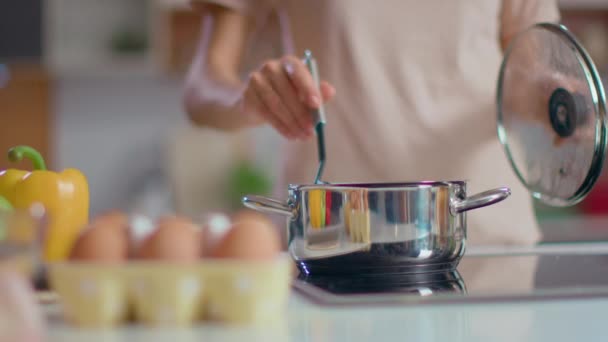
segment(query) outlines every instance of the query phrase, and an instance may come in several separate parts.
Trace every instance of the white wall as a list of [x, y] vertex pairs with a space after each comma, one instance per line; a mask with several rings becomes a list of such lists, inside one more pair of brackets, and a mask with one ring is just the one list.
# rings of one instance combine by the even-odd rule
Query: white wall
[[146, 180], [160, 179], [162, 167], [162, 150], [165, 139], [174, 127], [186, 124], [185, 116], [181, 113], [179, 103], [179, 81], [174, 81], [145, 78], [65, 78], [59, 80], [56, 91], [56, 144], [57, 168], [79, 167], [89, 178], [92, 199], [91, 208], [93, 213], [112, 208], [128, 206], [136, 192], [140, 190]]
[[[171, 199], [170, 189], [166, 185], [165, 175], [167, 168], [164, 153], [168, 139], [189, 124], [180, 106], [181, 80], [149, 76], [134, 77], [127, 75], [123, 77], [60, 77], [57, 83], [55, 105], [56, 121], [55, 134], [57, 138], [55, 152], [57, 168], [75, 167], [81, 169], [89, 178], [91, 197], [91, 211], [93, 215], [107, 209], [120, 208], [127, 209], [133, 206], [136, 198], [146, 201], [147, 210], [153, 212], [166, 209]], [[268, 128], [254, 130], [253, 160], [272, 175], [277, 158], [277, 134]], [[198, 157], [213, 162], [214, 151], [208, 151], [201, 145]], [[205, 168], [197, 171], [205, 178]]]

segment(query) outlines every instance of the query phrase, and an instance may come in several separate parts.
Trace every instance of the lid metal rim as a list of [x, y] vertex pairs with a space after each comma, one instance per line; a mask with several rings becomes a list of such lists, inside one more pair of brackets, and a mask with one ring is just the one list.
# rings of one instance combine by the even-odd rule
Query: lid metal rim
[[594, 149], [594, 156], [591, 162], [590, 170], [580, 186], [572, 197], [556, 202], [554, 198], [548, 199], [541, 193], [533, 192], [532, 195], [536, 198], [547, 204], [564, 207], [574, 205], [582, 201], [586, 196], [600, 176], [604, 161], [607, 141], [606, 136], [606, 105], [604, 89], [593, 61], [583, 47], [578, 43], [576, 39], [565, 26], [551, 23], [538, 23], [517, 35], [504, 53], [504, 57], [500, 67], [496, 97], [497, 111], [497, 130], [499, 141], [503, 146], [509, 162], [516, 175], [522, 184], [531, 191], [515, 163], [507, 142], [507, 135], [503, 123], [503, 115], [501, 109], [503, 103], [502, 94], [502, 86], [504, 79], [504, 73], [508, 58], [513, 48], [513, 43], [528, 31], [540, 27], [556, 33], [567, 39], [571, 43], [582, 58], [582, 67], [585, 69], [594, 107], [599, 116], [596, 123], [596, 143]]

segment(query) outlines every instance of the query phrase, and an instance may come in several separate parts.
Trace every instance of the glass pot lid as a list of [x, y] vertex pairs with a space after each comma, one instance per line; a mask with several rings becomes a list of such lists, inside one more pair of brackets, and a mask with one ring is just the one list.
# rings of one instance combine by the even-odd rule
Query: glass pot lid
[[497, 93], [498, 135], [508, 158], [516, 174], [534, 197], [551, 206], [569, 206], [580, 202], [591, 189], [599, 176], [604, 159], [606, 142], [605, 109], [605, 96], [602, 84], [592, 60], [576, 39], [564, 26], [542, 23], [533, 26], [515, 37], [506, 51], [499, 74]]

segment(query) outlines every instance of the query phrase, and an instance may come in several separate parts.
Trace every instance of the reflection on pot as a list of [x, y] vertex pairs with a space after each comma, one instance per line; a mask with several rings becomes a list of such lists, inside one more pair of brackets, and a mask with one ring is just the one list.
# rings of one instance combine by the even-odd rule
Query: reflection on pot
[[309, 217], [306, 232], [307, 239], [306, 248], [312, 250], [325, 250], [335, 248], [340, 243], [340, 232], [339, 227], [332, 225], [332, 222], [337, 220], [334, 213], [342, 204], [334, 200], [337, 198], [334, 193], [330, 191], [326, 191], [322, 189], [315, 189], [307, 193], [307, 200], [309, 211]]
[[398, 224], [407, 223], [409, 219], [416, 217], [416, 207], [410, 205], [407, 197], [407, 193], [396, 193], [390, 192], [385, 194], [386, 198], [386, 202], [385, 213], [388, 222], [392, 224]]
[[308, 200], [310, 213], [310, 226], [314, 229], [321, 229], [325, 227], [326, 218], [325, 211], [325, 191], [320, 189], [316, 189], [309, 192], [308, 196]]
[[370, 235], [371, 233], [370, 224], [369, 193], [367, 189], [354, 189], [346, 192], [344, 196], [346, 197], [344, 208], [344, 216], [345, 230], [349, 237], [351, 242], [356, 243], [365, 243], [369, 244], [371, 242]]
[[431, 217], [435, 217], [438, 223], [437, 227], [438, 227], [440, 237], [448, 233], [447, 229], [452, 225], [449, 221], [452, 217], [450, 214], [448, 205], [450, 196], [448, 187], [440, 189], [434, 194], [436, 197], [435, 201], [430, 201], [430, 203], [434, 203], [434, 216], [431, 212]]
[[[307, 248], [314, 250], [320, 250], [330, 248], [335, 248], [340, 242], [341, 229], [346, 236], [349, 242], [359, 244], [371, 244], [370, 202], [369, 198], [370, 194], [367, 189], [355, 189], [346, 191], [342, 195], [332, 191], [326, 191], [322, 189], [315, 189], [308, 192], [309, 224], [307, 230], [307, 235], [308, 239]], [[342, 214], [343, 218], [339, 216]]]
[[310, 214], [309, 223], [310, 228], [316, 230], [320, 230], [334, 225], [341, 222], [340, 211], [343, 201], [342, 196], [338, 193], [321, 189], [310, 190], [308, 194], [308, 202]]

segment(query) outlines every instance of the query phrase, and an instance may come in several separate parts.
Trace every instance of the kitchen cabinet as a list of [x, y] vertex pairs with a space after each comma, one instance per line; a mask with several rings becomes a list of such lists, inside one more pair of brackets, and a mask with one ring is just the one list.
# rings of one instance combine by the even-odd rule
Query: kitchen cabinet
[[42, 56], [43, 44], [43, 32], [42, 25], [43, 5], [42, 0], [21, 0], [12, 2], [10, 6], [5, 5], [0, 12], [0, 61], [4, 62], [18, 58], [21, 59], [26, 58], [31, 60], [38, 59]]
[[127, 77], [152, 75], [155, 71], [154, 58], [150, 53], [150, 48], [141, 47], [127, 52], [115, 46], [114, 40], [118, 37], [125, 38], [125, 34], [146, 45], [154, 45], [147, 41], [152, 27], [149, 22], [151, 19], [150, 0], [107, 0], [103, 1], [91, 0], [45, 0], [44, 5], [44, 60], [51, 70], [62, 76], [93, 77]]
[[[190, 62], [200, 33], [201, 14], [191, 10], [188, 0], [108, 0], [104, 1], [88, 0], [47, 0], [44, 7], [45, 31], [45, 60], [52, 70], [63, 76], [102, 78], [120, 78], [161, 76], [183, 72]], [[113, 36], [121, 32], [138, 33], [146, 42], [146, 47], [141, 51], [130, 53], [115, 51], [110, 43]]]
[[560, 8], [565, 9], [608, 9], [608, 1], [604, 0], [560, 0], [558, 1]]
[[569, 8], [561, 9], [562, 19], [562, 23], [577, 36], [596, 64], [600, 73], [605, 74], [608, 69], [608, 6], [603, 9]]
[[23, 144], [29, 145], [39, 150], [45, 158], [48, 166], [52, 167], [53, 156], [51, 154], [53, 112], [52, 107], [52, 88], [53, 80], [45, 68], [37, 64], [8, 64], [8, 80], [0, 90], [0, 169], [17, 166], [31, 169], [29, 163], [23, 162], [19, 165], [9, 164], [6, 158], [6, 152], [12, 145]]

